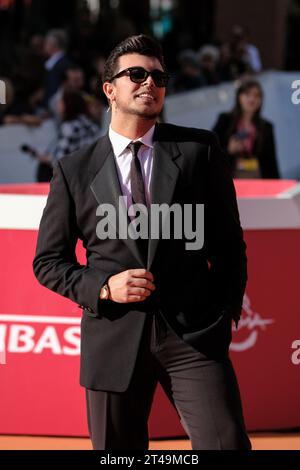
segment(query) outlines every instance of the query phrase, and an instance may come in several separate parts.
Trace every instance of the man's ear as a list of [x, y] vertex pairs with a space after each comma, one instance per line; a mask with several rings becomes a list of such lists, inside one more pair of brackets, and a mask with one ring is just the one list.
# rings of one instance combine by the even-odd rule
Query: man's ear
[[113, 83], [107, 82], [106, 81], [103, 85], [103, 90], [110, 104], [115, 99], [114, 94], [114, 88], [112, 84]]

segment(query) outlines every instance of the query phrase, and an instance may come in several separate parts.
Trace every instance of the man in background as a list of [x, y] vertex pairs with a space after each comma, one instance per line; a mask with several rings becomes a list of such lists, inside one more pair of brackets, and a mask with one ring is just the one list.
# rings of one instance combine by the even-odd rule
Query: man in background
[[45, 40], [45, 53], [48, 58], [45, 64], [46, 73], [45, 88], [45, 103], [48, 104], [51, 97], [56, 93], [62, 82], [66, 70], [71, 66], [71, 62], [66, 54], [68, 42], [66, 33], [62, 30], [49, 30]]

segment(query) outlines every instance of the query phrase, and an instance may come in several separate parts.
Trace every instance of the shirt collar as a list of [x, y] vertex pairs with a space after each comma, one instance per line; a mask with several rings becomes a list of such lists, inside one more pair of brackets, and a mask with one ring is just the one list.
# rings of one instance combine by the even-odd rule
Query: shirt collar
[[62, 51], [58, 51], [48, 59], [45, 63], [45, 68], [49, 71], [53, 68], [60, 59], [64, 56], [64, 52]]
[[[115, 156], [117, 157], [121, 156], [128, 146], [132, 140], [114, 131], [110, 125], [109, 130], [109, 138], [111, 142]], [[146, 146], [153, 148], [153, 136], [155, 128], [154, 124], [144, 135], [137, 140], [142, 142]]]

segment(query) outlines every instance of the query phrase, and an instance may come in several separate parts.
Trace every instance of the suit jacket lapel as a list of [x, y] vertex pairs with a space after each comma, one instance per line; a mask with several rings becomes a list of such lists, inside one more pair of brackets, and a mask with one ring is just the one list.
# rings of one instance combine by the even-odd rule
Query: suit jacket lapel
[[[92, 181], [90, 187], [99, 205], [102, 204], [110, 204], [116, 209], [117, 219], [117, 224], [115, 224], [115, 219], [111, 217], [109, 212], [107, 218], [118, 235], [119, 233], [119, 205], [122, 201], [121, 197], [123, 196], [118, 176], [117, 169], [111, 144], [108, 135], [106, 135], [100, 140], [95, 149], [92, 159], [92, 164], [90, 171], [95, 174], [95, 168], [97, 168], [96, 173]], [[122, 239], [142, 268], [144, 263], [136, 241], [128, 237]], [[130, 220], [127, 214], [127, 208], [123, 205], [123, 220], [126, 220], [126, 233], [128, 233], [128, 227]]]
[[[151, 187], [150, 191], [152, 204], [164, 204], [171, 205], [174, 192], [179, 173], [179, 168], [174, 161], [180, 154], [177, 144], [164, 137], [159, 125], [157, 124], [154, 135], [153, 164]], [[118, 218], [119, 198], [123, 196], [119, 180], [115, 161], [111, 144], [108, 135], [101, 138], [95, 148], [90, 169], [92, 176], [92, 182], [90, 187], [99, 205], [105, 203], [112, 204], [117, 210], [117, 226], [114, 219], [108, 216], [109, 221], [118, 235]], [[159, 238], [151, 238], [149, 233], [149, 243], [148, 250], [147, 269], [150, 270], [154, 259], [161, 236], [164, 219], [162, 219], [162, 224], [159, 228]], [[138, 243], [128, 236], [126, 239], [122, 239], [142, 268], [145, 267], [142, 255], [139, 250]], [[130, 221], [125, 207], [127, 224], [126, 230], [128, 234], [128, 226]], [[151, 224], [151, 210], [149, 214]]]
[[[179, 173], [179, 167], [176, 165], [175, 160], [180, 154], [177, 144], [163, 139], [163, 137], [160, 133], [158, 124], [154, 136], [153, 166], [151, 188], [151, 204], [166, 204], [171, 205], [172, 200]], [[159, 241], [159, 239], [155, 238], [151, 239], [149, 234], [149, 245], [148, 252], [147, 269], [150, 270], [155, 256]], [[161, 238], [163, 223], [164, 225], [164, 217], [159, 228], [159, 238]]]

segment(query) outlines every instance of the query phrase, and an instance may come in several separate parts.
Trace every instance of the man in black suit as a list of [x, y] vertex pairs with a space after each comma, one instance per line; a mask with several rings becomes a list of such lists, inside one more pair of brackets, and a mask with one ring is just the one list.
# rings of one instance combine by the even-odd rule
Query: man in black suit
[[48, 58], [45, 64], [46, 73], [45, 80], [45, 92], [44, 101], [47, 106], [49, 101], [57, 91], [62, 83], [65, 72], [72, 64], [66, 54], [67, 44], [67, 34], [62, 30], [58, 29], [49, 31], [45, 40], [45, 52]]
[[[156, 123], [163, 106], [168, 77], [160, 46], [151, 38], [141, 35], [128, 38], [113, 50], [106, 62], [103, 87], [111, 108], [112, 116], [109, 133], [92, 146], [61, 159], [55, 169], [47, 203], [41, 222], [34, 266], [35, 275], [43, 285], [77, 302], [83, 309], [81, 328], [81, 365], [80, 382], [86, 389], [89, 430], [94, 449], [148, 449], [148, 434], [147, 423], [156, 386], [160, 382], [191, 440], [193, 449], [250, 449], [250, 443], [245, 430], [238, 385], [228, 354], [232, 320], [238, 323], [247, 276], [245, 248], [237, 207], [235, 191], [228, 167], [216, 138], [212, 132]], [[152, 207], [163, 204], [189, 214], [183, 218], [181, 236], [178, 224], [170, 224], [171, 216], [164, 212], [152, 235]], [[192, 244], [186, 225], [196, 223], [200, 205], [204, 205], [204, 243]], [[75, 249], [78, 238], [82, 240], [87, 253], [87, 263], [84, 267], [77, 262]], [[147, 224], [151, 236], [134, 237], [141, 231], [145, 214], [151, 214]], [[140, 211], [131, 211], [132, 203], [139, 204]], [[124, 208], [113, 215], [110, 209]], [[124, 236], [124, 229], [134, 228]]]

